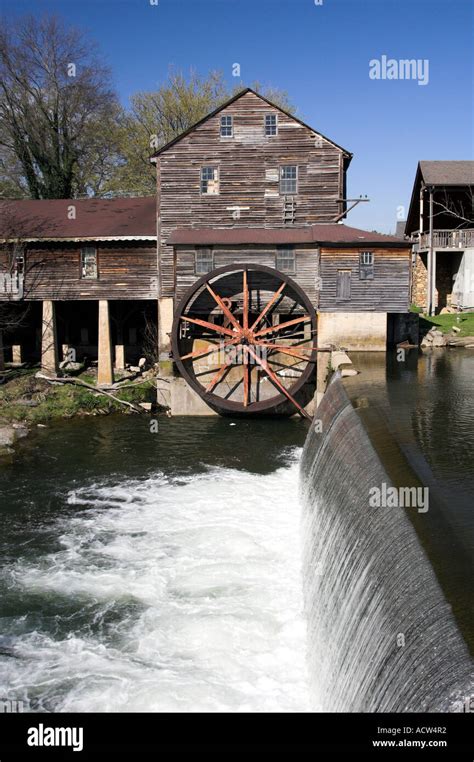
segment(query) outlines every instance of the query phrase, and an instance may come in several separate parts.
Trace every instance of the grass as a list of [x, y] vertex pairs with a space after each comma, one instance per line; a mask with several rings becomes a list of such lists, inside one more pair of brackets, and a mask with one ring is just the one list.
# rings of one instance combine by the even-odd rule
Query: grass
[[[117, 412], [127, 412], [126, 408], [113, 400], [86, 388], [71, 384], [53, 386], [44, 380], [35, 378], [36, 368], [21, 372], [0, 387], [0, 421], [11, 422], [23, 422], [31, 424], [44, 423], [53, 419], [66, 418], [83, 415], [101, 415]], [[155, 383], [151, 380], [134, 387], [114, 392], [118, 398], [130, 402], [153, 402], [156, 398]], [[95, 383], [94, 377], [86, 372], [76, 377], [88, 383]]]
[[458, 314], [446, 314], [428, 317], [427, 315], [420, 316], [420, 328], [428, 330], [435, 325], [442, 333], [446, 334], [452, 331], [453, 326], [457, 327], [461, 330], [455, 334], [459, 337], [474, 336], [474, 313], [462, 313]]

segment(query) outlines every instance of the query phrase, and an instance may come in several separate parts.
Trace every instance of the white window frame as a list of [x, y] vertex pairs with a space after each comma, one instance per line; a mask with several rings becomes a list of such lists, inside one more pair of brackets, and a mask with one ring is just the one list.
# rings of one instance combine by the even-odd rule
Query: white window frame
[[[219, 167], [210, 165], [206, 165], [201, 167], [200, 172], [200, 194], [203, 196], [215, 196], [220, 194], [220, 178]], [[209, 183], [209, 181], [215, 182], [217, 191], [214, 193], [209, 193], [208, 190], [203, 190], [203, 183]], [[206, 170], [213, 170], [214, 174], [214, 178], [204, 178], [203, 175]]]
[[[297, 195], [298, 191], [298, 177], [299, 173], [298, 170], [298, 165], [280, 165], [279, 174], [279, 189], [280, 195], [286, 196], [287, 195]], [[295, 186], [295, 191], [282, 190], [282, 184], [290, 180], [294, 180]], [[295, 169], [295, 178], [284, 178], [283, 175], [284, 170], [291, 169]]]
[[[233, 115], [223, 115], [220, 119], [220, 137], [225, 139], [234, 138], [233, 119]], [[230, 134], [223, 134], [223, 129], [227, 131], [230, 127]], [[227, 121], [230, 120], [230, 123]]]
[[[266, 137], [274, 137], [278, 135], [278, 114], [268, 113], [264, 115], [264, 131]], [[275, 124], [267, 125], [267, 119], [271, 118], [275, 120]], [[267, 130], [268, 128], [275, 129], [275, 132], [268, 132]]]

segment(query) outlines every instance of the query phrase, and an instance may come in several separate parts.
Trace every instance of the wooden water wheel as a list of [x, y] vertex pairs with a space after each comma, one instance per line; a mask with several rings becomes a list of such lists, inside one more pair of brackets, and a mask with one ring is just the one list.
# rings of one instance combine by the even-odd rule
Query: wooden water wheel
[[304, 292], [289, 276], [269, 267], [253, 264], [239, 264], [216, 269], [197, 280], [184, 296], [176, 311], [172, 332], [173, 357], [182, 375], [194, 390], [214, 409], [223, 414], [239, 414], [270, 413], [289, 401], [304, 417], [309, 417], [298, 399], [299, 393], [313, 376], [316, 356], [316, 316], [313, 306]]

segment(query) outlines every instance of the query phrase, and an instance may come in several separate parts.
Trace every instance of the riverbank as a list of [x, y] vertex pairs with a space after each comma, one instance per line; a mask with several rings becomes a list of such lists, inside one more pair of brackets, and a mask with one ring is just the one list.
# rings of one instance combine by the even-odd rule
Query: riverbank
[[64, 383], [54, 383], [38, 376], [37, 368], [11, 368], [2, 376], [3, 382], [0, 386], [0, 457], [11, 456], [19, 440], [25, 437], [32, 428], [45, 425], [54, 420], [85, 416], [107, 415], [118, 412], [132, 414], [134, 409], [122, 403], [128, 403], [138, 411], [152, 411], [156, 402], [156, 386], [154, 376], [125, 380], [122, 385], [107, 390], [106, 396], [101, 389], [96, 388], [96, 374], [93, 369], [89, 369]]

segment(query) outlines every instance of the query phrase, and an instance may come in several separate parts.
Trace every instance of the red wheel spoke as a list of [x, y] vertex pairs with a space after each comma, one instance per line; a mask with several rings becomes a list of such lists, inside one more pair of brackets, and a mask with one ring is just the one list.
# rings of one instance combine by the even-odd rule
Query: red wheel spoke
[[249, 391], [250, 373], [247, 353], [244, 350], [243, 357], [243, 374], [244, 396], [244, 407], [248, 407], [249, 397]]
[[263, 318], [274, 304], [284, 289], [287, 284], [284, 282], [274, 294], [271, 299], [267, 304], [255, 321], [251, 327], [252, 332], [258, 324]]
[[242, 327], [238, 321], [223, 301], [221, 297], [213, 291], [209, 284], [205, 284], [207, 289], [228, 319], [239, 331]]
[[260, 359], [250, 346], [243, 347], [265, 371], [274, 383], [295, 406], [303, 416], [310, 420], [311, 420], [311, 416], [305, 411], [286, 389], [277, 376], [270, 368], [265, 360]]
[[249, 302], [249, 295], [247, 283], [247, 270], [243, 270], [243, 326], [244, 330], [248, 330], [248, 324]]
[[[267, 347], [276, 351], [298, 358], [307, 362], [311, 362], [311, 359], [302, 354], [296, 350], [286, 346], [282, 345], [275, 345], [270, 342], [264, 342], [258, 341], [255, 343], [259, 346]], [[305, 351], [310, 351], [309, 349]]]
[[256, 338], [257, 337], [269, 334], [269, 333], [278, 332], [285, 328], [290, 326], [302, 322], [307, 322], [312, 319], [308, 316], [303, 316], [289, 321], [287, 321], [276, 326], [272, 326], [268, 328], [259, 331], [254, 334]]
[[196, 358], [203, 356], [207, 354], [212, 354], [219, 351], [223, 348], [234, 344], [239, 341], [239, 336], [237, 338], [223, 342], [221, 342], [217, 345], [212, 345], [216, 348], [210, 350], [209, 346], [203, 350], [199, 350], [191, 352], [179, 358], [183, 361], [187, 359]]
[[220, 381], [230, 366], [226, 363], [224, 363], [213, 377], [210, 382], [206, 388], [206, 392], [211, 392], [214, 388]]
[[186, 316], [181, 316], [181, 320], [193, 323], [209, 329], [216, 332], [225, 334], [235, 338], [235, 331], [204, 320], [193, 318]]

